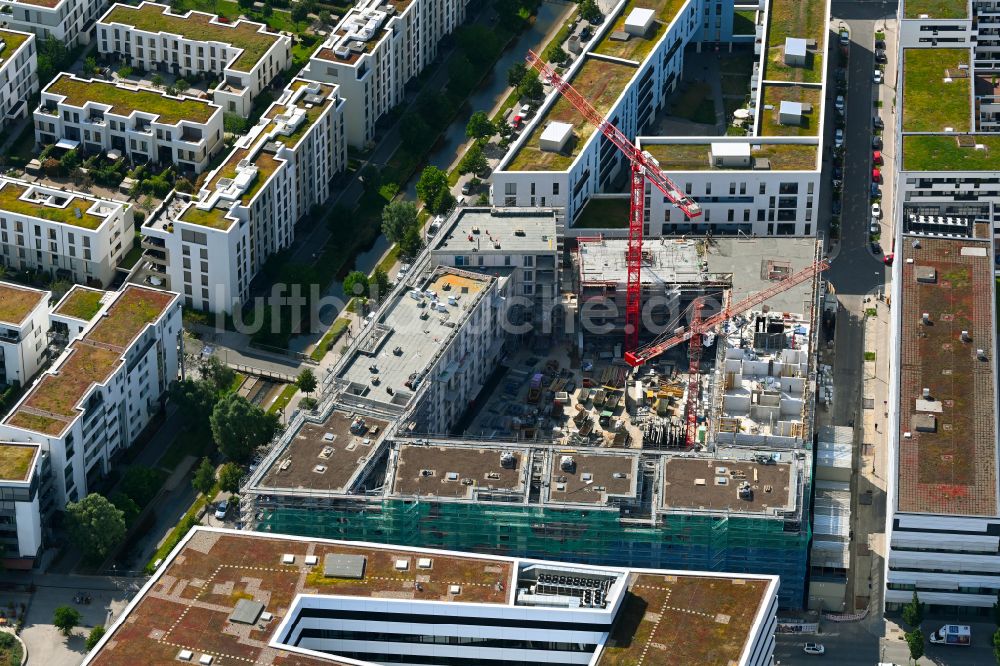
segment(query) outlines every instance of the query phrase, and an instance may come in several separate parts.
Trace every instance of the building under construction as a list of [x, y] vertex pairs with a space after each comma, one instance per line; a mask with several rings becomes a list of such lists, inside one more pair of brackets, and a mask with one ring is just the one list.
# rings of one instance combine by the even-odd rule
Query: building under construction
[[[402, 355], [427, 386], [388, 411], [357, 397], [358, 380], [346, 384], [342, 378], [358, 373], [359, 354], [351, 349], [326, 378], [318, 410], [297, 415], [246, 483], [241, 508], [243, 526], [274, 532], [608, 564], [781, 574], [780, 604], [791, 609], [803, 606], [810, 536], [809, 503], [812, 474], [812, 402], [808, 380], [814, 373], [816, 280], [808, 280], [735, 317], [699, 339], [704, 347], [697, 373], [691, 376], [686, 344], [677, 345], [635, 371], [620, 359], [621, 330], [603, 334], [578, 327], [525, 350], [515, 334], [463, 333], [466, 308], [505, 308], [498, 295], [488, 306], [468, 298], [452, 305], [450, 339], [432, 335], [425, 320], [400, 314], [420, 304], [416, 297], [390, 298], [367, 326], [408, 342]], [[814, 239], [745, 239], [657, 241], [648, 245], [643, 274], [648, 299], [660, 292], [674, 296], [680, 313], [696, 298], [733, 304], [773, 286], [818, 259]], [[617, 239], [582, 242], [570, 277], [563, 268], [564, 302], [585, 303], [598, 295], [614, 301], [626, 287], [611, 263], [625, 260]], [[400, 293], [427, 292], [427, 281], [445, 279], [451, 270], [441, 265], [444, 239], [414, 265]], [[472, 360], [490, 367], [497, 366], [489, 377], [472, 376], [461, 392], [446, 389]], [[687, 405], [696, 409], [697, 445], [686, 448]], [[508, 277], [499, 274], [490, 278], [497, 295], [506, 293]], [[598, 287], [590, 262], [609, 277]], [[437, 363], [442, 343], [455, 351]], [[388, 355], [379, 368], [380, 377], [394, 360]], [[435, 422], [449, 425], [445, 432], [426, 427]], [[446, 240], [453, 217], [437, 235]], [[362, 345], [369, 336], [358, 335], [352, 345]], [[463, 416], [456, 413], [458, 399], [466, 406]]]

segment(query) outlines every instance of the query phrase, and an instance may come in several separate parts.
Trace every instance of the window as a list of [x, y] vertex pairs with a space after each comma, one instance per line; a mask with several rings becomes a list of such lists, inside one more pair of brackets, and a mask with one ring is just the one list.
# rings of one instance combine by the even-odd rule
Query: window
[[528, 267], [529, 267], [533, 266], [533, 262], [534, 258], [532, 255], [527, 255], [523, 257], [523, 266]]
[[552, 194], [555, 195], [559, 195], [559, 182], [554, 182], [552, 188]]
[[766, 184], [762, 181], [759, 186], [759, 194], [763, 196], [766, 192]]
[[517, 193], [516, 188], [516, 183], [509, 182], [505, 184], [505, 195], [515, 195], [515, 197]]

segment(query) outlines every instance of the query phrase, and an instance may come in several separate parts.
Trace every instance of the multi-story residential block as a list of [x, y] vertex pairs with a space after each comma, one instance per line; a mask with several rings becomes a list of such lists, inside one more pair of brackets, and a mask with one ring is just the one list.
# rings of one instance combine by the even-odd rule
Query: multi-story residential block
[[0, 508], [0, 560], [7, 569], [30, 569], [41, 552], [43, 544], [43, 517], [49, 514], [53, 505], [51, 487], [51, 472], [48, 455], [39, 444], [17, 443], [0, 443], [0, 494], [4, 498]]
[[121, 202], [101, 199], [91, 195], [43, 186], [9, 178], [0, 178], [0, 258], [3, 264], [16, 270], [34, 270], [46, 272], [55, 278], [101, 286], [110, 284], [120, 260], [131, 250], [134, 240], [132, 207]]
[[465, 21], [467, 0], [407, 0], [386, 4], [379, 0], [364, 0], [348, 11], [321, 47], [314, 52], [302, 74], [306, 78], [338, 85], [347, 101], [344, 114], [348, 144], [361, 147], [373, 141], [376, 123], [383, 115], [403, 101], [404, 87], [437, 57], [439, 41]]
[[20, 385], [27, 383], [40, 368], [48, 343], [47, 334], [49, 327], [49, 300], [52, 292], [35, 289], [0, 281], [0, 380], [7, 386], [16, 382]]
[[[806, 18], [830, 14], [827, 0], [810, 0], [804, 9], [796, 0], [761, 0], [759, 4], [715, 3], [700, 0], [636, 3], [618, 2], [593, 37], [581, 50], [562, 76], [602, 114], [652, 156], [680, 189], [699, 204], [704, 214], [693, 221], [646, 182], [645, 236], [698, 232], [809, 236], [815, 233], [820, 181], [819, 157], [822, 152], [824, 82], [828, 35], [826, 22]], [[629, 165], [622, 153], [561, 95], [550, 87], [547, 98], [494, 171], [490, 195], [495, 206], [564, 207], [567, 235], [593, 235], [595, 228], [623, 235], [629, 217], [627, 196], [614, 205], [607, 200], [590, 200], [595, 195], [626, 190]], [[685, 74], [685, 49], [706, 42], [735, 48], [742, 43], [754, 45], [739, 52], [753, 61], [743, 77], [727, 79], [746, 85], [748, 105], [731, 119], [746, 128], [747, 136], [665, 136], [656, 131], [670, 114], [669, 104]], [[733, 32], [735, 13], [754, 26], [752, 35]]]
[[[108, 473], [111, 459], [116, 453], [129, 447], [159, 409], [169, 383], [176, 377], [182, 325], [180, 299], [173, 293], [129, 285], [104, 301], [82, 334], [71, 342], [54, 364], [36, 380], [0, 424], [0, 434], [6, 441], [38, 443], [50, 457], [57, 505], [61, 507], [88, 494], [94, 483]], [[69, 307], [67, 299], [80, 297], [71, 292], [55, 310]]]
[[94, 22], [107, 5], [106, 0], [0, 0], [3, 11], [0, 15], [10, 29], [33, 33], [41, 40], [52, 38], [72, 48], [77, 45], [89, 43], [89, 32]]
[[207, 75], [221, 80], [213, 92], [213, 100], [226, 112], [248, 117], [256, 97], [291, 61], [291, 37], [268, 30], [266, 25], [241, 19], [234, 22], [206, 13], [195, 11], [174, 14], [167, 5], [144, 1], [137, 7], [116, 3], [97, 23], [97, 41], [99, 53], [116, 55], [133, 67], [148, 71], [162, 71], [178, 76]]
[[[208, 664], [218, 655], [238, 655], [249, 662], [269, 660], [311, 666], [402, 664], [519, 666], [528, 663], [586, 666], [647, 663], [726, 664], [733, 666], [766, 666], [772, 662], [776, 625], [777, 577], [719, 573], [601, 567], [407, 546], [301, 538], [198, 526], [187, 534], [85, 660], [83, 666], [121, 666], [143, 659], [157, 663], [186, 662]], [[196, 600], [181, 590], [210, 585]]]
[[147, 220], [143, 228], [146, 271], [165, 280], [167, 287], [181, 293], [187, 306], [215, 312], [233, 312], [248, 295], [250, 282], [271, 254], [291, 245], [296, 220], [329, 197], [331, 179], [346, 166], [346, 148], [342, 115], [344, 102], [335, 86], [297, 79], [291, 82], [280, 99], [269, 108], [259, 123], [238, 141], [231, 154], [205, 181], [197, 197], [171, 196]]
[[29, 110], [28, 101], [39, 89], [37, 66], [36, 40], [33, 34], [0, 28], [0, 124], [5, 124], [12, 118], [26, 117]]
[[40, 104], [34, 112], [35, 134], [37, 144], [55, 144], [67, 148], [79, 148], [92, 153], [116, 150], [136, 163], [174, 164], [181, 172], [196, 174], [206, 169], [212, 156], [223, 147], [223, 109], [215, 104], [188, 97], [173, 97], [162, 92], [94, 79], [86, 80], [63, 72], [42, 91]]

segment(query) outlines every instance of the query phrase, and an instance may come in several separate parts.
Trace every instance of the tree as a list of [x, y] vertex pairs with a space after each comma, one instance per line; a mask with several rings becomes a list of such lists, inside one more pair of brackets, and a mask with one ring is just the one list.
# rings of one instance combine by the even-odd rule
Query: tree
[[218, 481], [220, 489], [225, 492], [234, 493], [238, 493], [243, 475], [243, 468], [238, 464], [231, 462], [226, 462], [220, 469], [218, 475]]
[[410, 257], [416, 256], [419, 252], [423, 245], [423, 240], [417, 227], [410, 227], [399, 244], [401, 253], [405, 256]]
[[317, 389], [318, 383], [314, 372], [309, 368], [304, 368], [299, 374], [296, 380], [296, 384], [300, 390], [308, 394], [310, 394]]
[[94, 649], [105, 633], [105, 626], [100, 624], [92, 628], [85, 642], [85, 647], [88, 652]]
[[902, 617], [907, 624], [912, 627], [918, 627], [922, 623], [926, 604], [920, 602], [916, 589], [914, 589], [911, 602], [905, 605], [902, 610]]
[[71, 539], [89, 561], [101, 561], [122, 542], [127, 532], [122, 511], [114, 506], [109, 500], [100, 495], [91, 493], [80, 501], [67, 503], [66, 516], [68, 531]]
[[466, 136], [471, 139], [481, 139], [489, 137], [496, 133], [496, 128], [495, 126], [484, 111], [476, 111], [471, 117], [466, 128]]
[[175, 401], [182, 412], [188, 416], [187, 422], [198, 428], [203, 428], [207, 425], [213, 409], [219, 398], [213, 384], [205, 380], [200, 381], [189, 379], [172, 382], [169, 392], [171, 400]]
[[216, 483], [215, 469], [210, 460], [206, 456], [195, 471], [192, 477], [192, 487], [201, 494], [206, 495], [211, 492]]
[[238, 0], [238, 6], [244, 10], [248, 10], [253, 7], [254, 0]]
[[387, 296], [391, 288], [391, 283], [387, 274], [382, 268], [376, 268], [370, 280], [370, 284], [374, 282], [375, 296], [379, 302]]
[[903, 634], [909, 648], [910, 658], [914, 661], [918, 660], [924, 655], [925, 649], [925, 638], [922, 630], [918, 627], [912, 631]]
[[294, 22], [298, 23], [305, 20], [307, 17], [309, 12], [306, 3], [302, 2], [295, 2], [291, 8], [291, 17]]
[[326, 10], [321, 10], [318, 14], [318, 19], [321, 24], [325, 26], [332, 26], [334, 21], [330, 12]]
[[352, 271], [343, 279], [343, 287], [345, 295], [349, 297], [360, 296], [367, 294], [368, 288], [368, 278], [366, 274], [361, 271]]
[[603, 18], [603, 16], [596, 1], [594, 0], [581, 0], [579, 7], [580, 17], [584, 20], [592, 24], [597, 24], [601, 22]]
[[115, 507], [122, 511], [125, 522], [127, 526], [131, 524], [139, 514], [141, 510], [138, 504], [130, 497], [124, 493], [119, 491], [112, 494], [109, 499]]
[[551, 62], [559, 65], [564, 64], [570, 59], [568, 54], [561, 46], [557, 46], [551, 50], [548, 55]]
[[528, 72], [526, 65], [519, 62], [511, 66], [507, 73], [507, 82], [510, 87], [517, 88], [525, 78]]
[[459, 165], [459, 174], [474, 173], [481, 173], [489, 169], [488, 161], [482, 148], [480, 142], [475, 142], [466, 153]]
[[517, 89], [518, 94], [520, 98], [532, 100], [542, 97], [544, 90], [541, 82], [536, 73], [533, 71], [527, 74]]
[[202, 378], [217, 392], [227, 392], [233, 384], [236, 376], [235, 371], [227, 366], [220, 360], [217, 357], [209, 356], [202, 361], [199, 369]]
[[382, 210], [382, 231], [391, 242], [398, 243], [404, 236], [408, 229], [418, 224], [418, 212], [414, 203], [410, 201], [400, 201], [387, 204]]
[[408, 112], [403, 115], [400, 124], [400, 136], [403, 147], [412, 152], [417, 152], [428, 140], [431, 135], [431, 130], [427, 123], [421, 115], [412, 112]]
[[69, 606], [59, 606], [54, 610], [53, 621], [53, 625], [60, 630], [64, 636], [69, 636], [74, 628], [80, 624], [82, 618], [80, 613], [76, 609]]
[[[448, 178], [447, 174], [439, 168], [433, 166], [429, 166], [424, 169], [416, 186], [417, 195], [433, 213], [441, 213], [446, 211], [450, 205], [450, 198]], [[444, 205], [446, 200], [449, 205]]]
[[97, 69], [97, 64], [96, 60], [93, 56], [89, 56], [84, 59], [82, 66], [82, 73], [84, 77], [90, 78], [96, 73]]
[[373, 165], [369, 164], [361, 170], [360, 175], [365, 191], [370, 192], [374, 192], [378, 190], [382, 182], [381, 171]]
[[142, 507], [146, 505], [155, 497], [163, 483], [163, 471], [145, 466], [137, 465], [126, 469], [120, 484], [121, 490], [139, 506]]
[[228, 394], [215, 406], [210, 420], [213, 436], [223, 454], [237, 462], [244, 462], [249, 459], [255, 450], [269, 441], [278, 429], [279, 421], [277, 414], [269, 414], [237, 394]]
[[461, 54], [456, 54], [450, 61], [448, 67], [448, 71], [450, 83], [449, 87], [463, 94], [473, 88], [477, 81], [477, 72], [476, 67], [472, 64], [468, 58]]
[[158, 88], [163, 86], [164, 82], [163, 77], [157, 73], [152, 76], [150, 81], [153, 86]]

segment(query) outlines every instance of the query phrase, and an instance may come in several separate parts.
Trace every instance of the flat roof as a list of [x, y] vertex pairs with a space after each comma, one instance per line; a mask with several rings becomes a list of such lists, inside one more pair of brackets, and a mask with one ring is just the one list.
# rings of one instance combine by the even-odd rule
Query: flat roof
[[[568, 169], [596, 129], [589, 121], [580, 114], [566, 98], [554, 92], [550, 92], [557, 98], [537, 120], [529, 136], [521, 142], [520, 147], [503, 169], [510, 171], [564, 171]], [[638, 70], [637, 66], [594, 57], [587, 55], [570, 80], [574, 88], [589, 101], [600, 114], [607, 116]], [[571, 139], [565, 149], [558, 153], [541, 149], [539, 141], [548, 123], [553, 121], [573, 124], [575, 137]]]
[[[614, 19], [614, 24], [605, 30], [602, 38], [591, 52], [638, 62], [643, 62], [656, 44], [664, 35], [668, 27], [688, 4], [688, 0], [630, 0]], [[633, 11], [650, 11], [654, 16], [654, 24], [646, 36], [630, 34], [627, 40], [613, 39], [612, 35], [617, 35], [625, 31], [625, 23]], [[645, 15], [641, 19], [645, 21]]]
[[968, 17], [968, 0], [905, 0], [903, 4], [904, 8], [904, 19], [916, 19], [925, 15], [933, 19], [960, 19]]
[[92, 320], [104, 303], [108, 292], [79, 285], [74, 285], [61, 299], [54, 310], [55, 314], [85, 321]]
[[259, 487], [301, 490], [318, 490], [340, 493], [348, 491], [352, 483], [382, 443], [389, 422], [367, 416], [363, 417], [364, 427], [352, 432], [351, 427], [356, 417], [336, 409], [321, 423], [305, 422], [291, 438], [286, 446], [260, 478]]
[[[642, 282], [653, 284], [702, 283], [705, 279], [701, 271], [700, 241], [674, 238], [653, 238], [643, 241], [643, 258], [641, 276]], [[628, 239], [608, 239], [597, 242], [586, 241], [580, 242], [578, 251], [581, 285], [592, 283], [626, 283], [628, 275], [627, 260]]]
[[[183, 539], [84, 661], [85, 666], [115, 666], [138, 663], [172, 663], [183, 649], [191, 652], [195, 664], [201, 655], [211, 655], [217, 664], [265, 662], [323, 666], [347, 663], [335, 654], [315, 655], [274, 647], [278, 629], [301, 595], [358, 597], [385, 599], [387, 612], [391, 604], [401, 602], [398, 612], [407, 612], [409, 600], [456, 604], [482, 604], [516, 607], [521, 593], [550, 594], [534, 587], [546, 575], [596, 576], [595, 580], [613, 582], [608, 594], [624, 595], [612, 623], [607, 644], [595, 663], [604, 666], [617, 666], [642, 662], [669, 665], [739, 663], [756, 632], [764, 631], [779, 582], [776, 576], [737, 575], [659, 570], [635, 570], [468, 554], [459, 552], [286, 536], [197, 526]], [[326, 557], [364, 559], [363, 578], [331, 578], [324, 575]], [[265, 605], [255, 625], [233, 624], [230, 616], [242, 600]], [[398, 559], [408, 563], [404, 571], [395, 567]], [[460, 595], [450, 594], [452, 585], [460, 586]], [[589, 609], [569, 609], [566, 613], [587, 613]]]
[[944, 135], [925, 134], [913, 135], [903, 135], [903, 159], [902, 170], [907, 171], [996, 171], [997, 155], [1000, 151], [1000, 134]]
[[157, 123], [176, 125], [183, 121], [205, 124], [217, 113], [221, 113], [221, 107], [206, 101], [188, 97], [175, 97], [156, 90], [126, 86], [122, 84], [93, 79], [81, 79], [67, 73], [61, 73], [42, 91], [43, 95], [50, 94], [64, 97], [64, 103], [81, 109], [89, 102], [111, 107], [108, 112], [128, 117], [136, 111], [157, 116]]
[[268, 30], [267, 25], [243, 19], [228, 23], [221, 23], [215, 15], [197, 11], [189, 11], [179, 14], [173, 14], [168, 6], [156, 3], [144, 2], [137, 7], [117, 3], [100, 19], [100, 23], [117, 23], [130, 26], [147, 32], [172, 34], [194, 41], [223, 43], [241, 50], [239, 54], [234, 55], [227, 64], [235, 70], [247, 73], [262, 59], [267, 52], [282, 36]]
[[50, 292], [17, 285], [9, 282], [0, 281], [0, 323], [18, 326], [40, 305], [48, 300]]
[[[409, 292], [395, 292], [392, 301], [382, 310], [374, 329], [369, 329], [369, 340], [362, 340], [362, 346], [373, 345], [376, 353], [367, 353], [355, 348], [348, 362], [340, 371], [338, 378], [369, 389], [363, 397], [372, 401], [396, 405], [406, 405], [414, 390], [404, 385], [413, 378], [421, 382], [432, 380], [424, 376], [436, 354], [445, 347], [468, 317], [470, 307], [495, 278], [440, 266], [419, 288], [425, 295], [419, 302], [411, 297]], [[431, 299], [425, 293], [433, 291], [437, 296], [439, 306], [446, 311], [431, 312]], [[458, 299], [458, 305], [449, 305], [448, 298]]]
[[[694, 509], [754, 513], [767, 512], [773, 509], [789, 507], [794, 504], [796, 491], [790, 463], [761, 464], [755, 461], [730, 460], [724, 459], [668, 458], [663, 461], [663, 486], [662, 505], [669, 509]], [[738, 489], [743, 482], [748, 483], [753, 491], [749, 498], [740, 496]]]
[[20, 47], [33, 36], [31, 33], [22, 32], [9, 29], [0, 29], [0, 39], [2, 39], [4, 44], [0, 51], [0, 58], [8, 58], [15, 54]]
[[63, 359], [40, 377], [2, 423], [51, 436], [60, 436], [82, 412], [76, 406], [94, 384], [106, 382], [117, 365], [121, 363], [128, 347], [149, 324], [157, 320], [179, 298], [176, 294], [128, 284], [115, 300], [81, 337], [71, 342]]
[[[636, 493], [639, 456], [634, 453], [619, 452], [586, 454], [576, 450], [553, 451], [551, 468], [548, 503], [571, 503], [606, 504], [610, 496], [634, 497]], [[572, 458], [574, 465], [568, 469], [561, 464], [564, 457]]]
[[40, 451], [40, 445], [36, 444], [6, 443], [0, 443], [0, 481], [25, 482], [30, 481], [30, 474]]
[[[996, 474], [997, 448], [995, 414], [996, 379], [992, 361], [977, 358], [977, 349], [984, 349], [989, 359], [996, 353], [993, 324], [995, 284], [991, 241], [919, 238], [919, 247], [913, 248], [914, 237], [905, 237], [900, 246], [902, 257], [902, 301], [901, 305], [898, 476], [897, 506], [900, 512], [990, 516], [997, 515]], [[930, 431], [918, 430], [914, 421], [916, 416], [934, 417]], [[934, 281], [917, 280], [918, 271], [932, 268], [937, 272]], [[971, 342], [962, 342], [961, 331], [969, 331]], [[927, 326], [921, 319], [925, 312], [932, 322]], [[923, 388], [929, 389], [929, 400], [923, 398]]]
[[16, 214], [56, 223], [60, 223], [91, 230], [96, 230], [106, 221], [108, 217], [124, 205], [118, 202], [106, 201], [81, 193], [42, 186], [0, 177], [0, 210]]
[[903, 119], [902, 131], [907, 132], [940, 132], [944, 131], [967, 132], [971, 130], [972, 106], [972, 75], [969, 48], [908, 48], [903, 50], [903, 95], [901, 103]]
[[[827, 0], [770, 0], [768, 8], [767, 37], [767, 50], [765, 56], [764, 80], [773, 81], [819, 83], [822, 79], [824, 68], [824, 52], [827, 33]], [[784, 63], [784, 51], [787, 38], [799, 38], [810, 42], [805, 66], [789, 66]]]
[[[798, 85], [764, 84], [761, 96], [761, 107], [758, 112], [760, 136], [793, 136], [797, 137], [818, 136], [822, 115], [822, 87], [817, 85]], [[802, 112], [800, 124], [790, 125], [780, 124], [781, 105], [785, 102], [793, 102], [809, 106], [800, 107]]]
[[[732, 275], [730, 294], [733, 303], [774, 285], [777, 281], [767, 278], [777, 272], [794, 273], [812, 264], [816, 257], [816, 239], [809, 237], [758, 237], [754, 238], [734, 237], [714, 237], [703, 258], [708, 264], [708, 272]], [[770, 298], [766, 303], [772, 310], [797, 313], [808, 319], [811, 309], [812, 281], [808, 280]]]
[[[643, 137], [640, 146], [658, 160], [662, 169], [669, 172], [700, 171], [714, 170], [723, 171], [744, 171], [756, 167], [759, 171], [763, 165], [762, 160], [766, 159], [771, 170], [803, 170], [812, 171], [817, 169], [818, 144], [814, 143], [802, 144], [780, 143], [767, 143], [759, 138], [749, 138], [743, 142], [667, 143], [653, 143], [649, 141], [658, 141], [657, 137]], [[750, 157], [754, 159], [754, 164], [746, 169], [730, 166], [715, 166], [712, 161], [713, 153], [713, 146], [730, 146], [750, 146]]]
[[525, 450], [510, 449], [508, 462], [504, 464], [501, 451], [473, 447], [455, 447], [402, 445], [399, 449], [394, 473], [393, 494], [405, 496], [428, 496], [462, 498], [472, 498], [476, 492], [486, 489], [517, 492], [524, 492], [525, 467], [528, 456]]
[[[535, 209], [506, 209], [495, 212], [489, 208], [460, 208], [452, 217], [445, 221], [431, 244], [434, 252], [459, 254], [472, 251], [487, 252], [550, 252], [558, 250], [555, 211]], [[494, 246], [494, 241], [498, 241], [501, 247], [498, 251]]]

